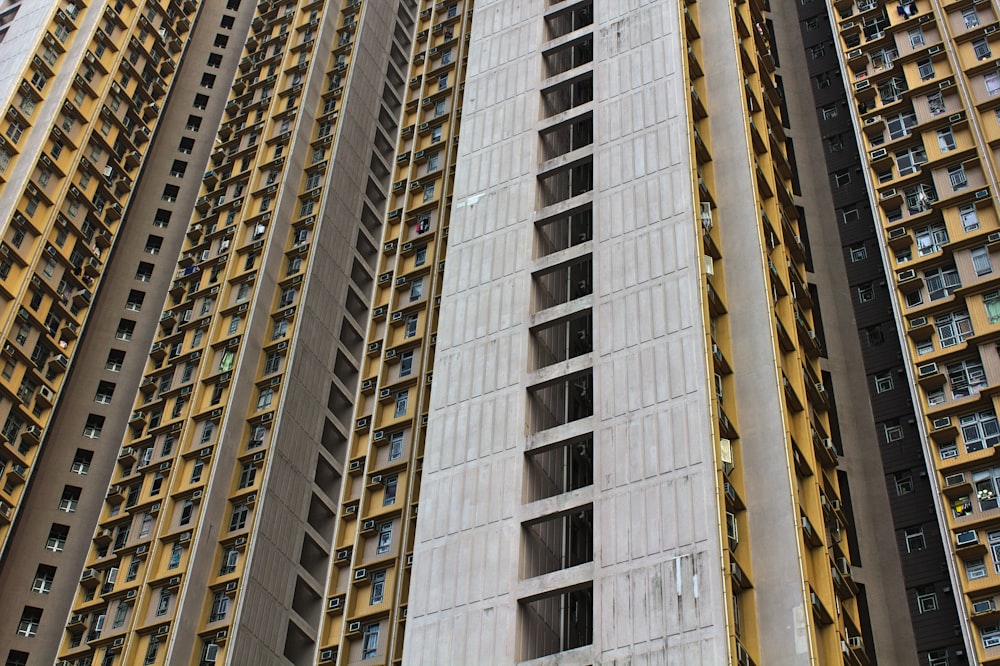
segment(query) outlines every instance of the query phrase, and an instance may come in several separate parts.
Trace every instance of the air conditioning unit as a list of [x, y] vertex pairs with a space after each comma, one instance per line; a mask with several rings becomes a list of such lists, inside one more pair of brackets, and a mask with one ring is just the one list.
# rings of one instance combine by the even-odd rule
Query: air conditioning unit
[[235, 545], [238, 546], [236, 547], [245, 545], [247, 542], [247, 537], [245, 536], [239, 536], [235, 541]]
[[863, 642], [863, 638], [860, 636], [853, 636], [848, 638], [848, 644], [851, 649], [863, 649], [864, 645]]
[[125, 598], [128, 599], [134, 599], [136, 596], [137, 592], [135, 589], [131, 589], [126, 592], [126, 594]]
[[983, 644], [984, 648], [988, 648], [1000, 646], [1000, 636], [991, 636], [983, 638]]
[[972, 603], [972, 611], [973, 615], [976, 615], [990, 612], [995, 609], [994, 603], [992, 599], [988, 599]]
[[907, 232], [905, 228], [900, 227], [889, 231], [888, 236], [889, 240], [902, 238], [906, 236]]
[[167, 587], [175, 587], [180, 585], [180, 576], [175, 576], [168, 579]]
[[879, 193], [880, 199], [887, 199], [895, 196], [896, 192], [895, 188], [890, 188]]
[[118, 637], [113, 640], [112, 645], [114, 647], [120, 647], [124, 645], [125, 639], [124, 637]]
[[362, 469], [363, 463], [363, 459], [358, 459], [350, 461], [349, 466], [349, 471], [358, 471]]
[[937, 364], [932, 362], [917, 366], [918, 376], [922, 378], [927, 377], [934, 375], [938, 373], [938, 369]]
[[909, 328], [918, 328], [927, 324], [927, 317], [916, 317], [909, 320]]
[[1000, 232], [993, 232], [987, 235], [987, 239], [988, 243], [995, 243], [1000, 242]]
[[930, 47], [927, 52], [929, 55], [933, 55], [938, 53], [942, 50], [940, 45], [937, 45]]
[[888, 153], [887, 149], [882, 148], [870, 152], [870, 156], [872, 160], [879, 159], [885, 157]]
[[370, 531], [374, 530], [376, 525], [374, 520], [365, 520], [362, 525], [362, 531]]
[[975, 199], [984, 199], [990, 197], [989, 188], [984, 188], [975, 192]]
[[144, 554], [148, 553], [149, 546], [145, 544], [137, 547], [136, 552], [137, 555], [144, 555]]
[[903, 282], [915, 279], [916, 277], [916, 272], [912, 269], [897, 272], [897, 277], [899, 282]]
[[345, 515], [353, 515], [357, 513], [358, 506], [355, 504], [345, 505], [344, 512]]
[[366, 568], [360, 568], [355, 571], [354, 576], [354, 580], [362, 580], [367, 578], [367, 572]]
[[370, 481], [370, 485], [380, 485], [383, 480], [383, 476], [380, 474], [371, 476]]
[[228, 583], [227, 583], [225, 587], [225, 591], [227, 592], [231, 592], [236, 590], [237, 588], [237, 583], [236, 581], [232, 581]]
[[965, 482], [965, 473], [956, 473], [944, 477], [944, 483], [945, 487], [950, 487], [955, 486], [961, 484]]
[[391, 396], [391, 391], [389, 388], [385, 388], [380, 390], [379, 394], [379, 398], [382, 399], [387, 398]]
[[[348, 632], [346, 633], [352, 634], [361, 632], [361, 621], [353, 621], [348, 624]], [[998, 637], [998, 641], [1000, 641], [1000, 637]]]
[[408, 554], [406, 558], [406, 565], [408, 566], [412, 566], [413, 562], [413, 554]]
[[[328, 662], [333, 660], [334, 654], [334, 649], [325, 649], [320, 652], [319, 662]], [[331, 599], [331, 603], [335, 600], [339, 601], [339, 599], [335, 599]], [[333, 609], [332, 605], [330, 609]], [[337, 606], [339, 607], [339, 602]]]
[[866, 80], [855, 83], [854, 86], [855, 90], [860, 91], [869, 88], [871, 85], [871, 81]]
[[956, 545], [959, 547], [967, 546], [978, 543], [978, 533], [974, 530], [965, 530], [956, 534]]
[[380, 441], [385, 438], [385, 434], [384, 430], [378, 430], [380, 431], [375, 431], [375, 432], [372, 437], [373, 441]]
[[932, 427], [934, 430], [938, 430], [946, 428], [951, 425], [951, 417], [940, 417], [932, 421]]

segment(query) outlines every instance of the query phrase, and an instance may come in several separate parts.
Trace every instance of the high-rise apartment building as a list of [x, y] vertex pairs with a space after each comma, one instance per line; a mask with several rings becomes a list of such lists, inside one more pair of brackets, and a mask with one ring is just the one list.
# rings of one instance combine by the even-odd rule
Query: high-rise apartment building
[[970, 663], [996, 663], [1000, 658], [1000, 628], [996, 612], [1000, 562], [1000, 524], [997, 520], [997, 465], [991, 460], [1000, 435], [992, 388], [997, 380], [997, 344], [993, 330], [1000, 318], [994, 270], [998, 242], [996, 196], [998, 185], [995, 146], [1000, 134], [1000, 76], [992, 50], [996, 47], [997, 11], [991, 2], [905, 2], [889, 6], [868, 2], [835, 4], [836, 49], [851, 102], [846, 109], [853, 118], [863, 157], [862, 170], [846, 169], [833, 174], [839, 185], [860, 177], [868, 184], [878, 243], [890, 287], [858, 285], [856, 298], [860, 303], [882, 298], [891, 305], [900, 334], [910, 393], [917, 416], [913, 423], [882, 422], [887, 446], [895, 446], [907, 430], [920, 436], [940, 535], [923, 515], [902, 530], [906, 551], [922, 551], [926, 540], [943, 542], [951, 588], [957, 593], [959, 625], [954, 628], [971, 649]]
[[[774, 13], [764, 0], [606, 3], [583, 0], [92, 1], [0, 5], [0, 55], [18, 66], [0, 71], [0, 211], [3, 215], [0, 500], [0, 657], [7, 665], [192, 664], [610, 663], [635, 658], [711, 664], [954, 664], [990, 657], [996, 619], [986, 585], [994, 577], [985, 469], [996, 417], [989, 418], [988, 286], [993, 226], [989, 111], [991, 5], [834, 5], [844, 49], [811, 34], [830, 19], [801, 2], [799, 15]], [[857, 332], [876, 326], [857, 305], [889, 297], [878, 285], [880, 242], [860, 240], [869, 277], [860, 279], [845, 211], [864, 206], [859, 172], [837, 160], [825, 121], [853, 117], [864, 130], [878, 231], [892, 269], [924, 271], [901, 279], [894, 310], [925, 321], [905, 329], [919, 414], [935, 443], [962, 433], [964, 447], [926, 451], [944, 471], [920, 477], [916, 424], [877, 396], [905, 385], [901, 361], [885, 362]], [[953, 564], [951, 574], [914, 565], [913, 553], [937, 552], [939, 518]], [[938, 515], [907, 515], [899, 488], [937, 496]], [[818, 62], [841, 52], [853, 102]], [[943, 142], [933, 161], [913, 142], [921, 122]], [[914, 55], [862, 50], [891, 41], [908, 42]], [[950, 336], [952, 350], [938, 352], [919, 336]], [[826, 148], [829, 170], [798, 167]], [[928, 99], [892, 118], [874, 109], [913, 102]], [[915, 452], [893, 454], [895, 426]], [[960, 621], [949, 598], [964, 589]]]

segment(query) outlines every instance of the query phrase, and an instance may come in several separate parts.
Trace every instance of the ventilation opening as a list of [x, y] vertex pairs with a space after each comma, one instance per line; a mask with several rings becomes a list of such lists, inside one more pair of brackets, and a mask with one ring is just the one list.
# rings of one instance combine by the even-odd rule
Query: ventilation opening
[[592, 113], [588, 112], [582, 116], [573, 118], [554, 126], [546, 128], [540, 133], [543, 160], [548, 160], [589, 145], [593, 144], [593, 120]]
[[536, 223], [536, 254], [540, 257], [548, 255], [591, 240], [593, 233], [592, 206], [589, 202], [584, 205], [558, 215], [541, 220]]
[[593, 485], [593, 442], [591, 434], [576, 439], [561, 442], [553, 447], [528, 452], [526, 459], [526, 471], [525, 502], [532, 502]]
[[546, 24], [549, 40], [557, 38], [593, 23], [593, 2], [587, 0], [552, 13], [546, 16]]
[[577, 508], [564, 514], [547, 516], [534, 523], [525, 525], [523, 573], [523, 577], [531, 578], [593, 561], [593, 509], [591, 505], [584, 508]]
[[593, 335], [591, 309], [541, 325], [532, 330], [534, 368], [541, 368], [589, 353], [593, 347], [592, 339]]
[[522, 601], [520, 611], [522, 623], [520, 660], [525, 660], [538, 658], [592, 644], [593, 618], [593, 593], [592, 582], [579, 587], [557, 590], [535, 599]]
[[593, 72], [582, 72], [580, 75], [542, 90], [542, 109], [545, 117], [553, 116], [593, 100]]
[[592, 293], [592, 255], [588, 254], [541, 270], [533, 273], [535, 313], [588, 295]]
[[530, 392], [530, 416], [534, 432], [538, 432], [591, 416], [593, 412], [593, 378], [591, 368], [579, 374], [564, 376], [544, 385], [532, 388]]
[[557, 46], [543, 53], [543, 59], [546, 77], [552, 77], [580, 66], [591, 62], [593, 58], [592, 34], [586, 34]]
[[579, 160], [570, 162], [539, 175], [538, 179], [540, 203], [541, 207], [547, 207], [593, 190], [593, 171], [592, 156], [589, 155]]

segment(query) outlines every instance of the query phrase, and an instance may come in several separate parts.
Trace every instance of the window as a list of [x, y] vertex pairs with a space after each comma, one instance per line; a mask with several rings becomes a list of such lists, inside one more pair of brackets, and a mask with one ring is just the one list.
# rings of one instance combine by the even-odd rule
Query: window
[[417, 267], [424, 265], [426, 261], [427, 251], [427, 246], [422, 246], [415, 251], [414, 261], [414, 265]]
[[377, 656], [378, 645], [379, 641], [379, 623], [368, 624], [364, 628], [362, 642], [362, 659], [371, 659]]
[[382, 603], [384, 596], [384, 592], [386, 576], [386, 571], [380, 571], [378, 572], [374, 572], [371, 576], [371, 580], [370, 605], [376, 605]]
[[925, 44], [924, 36], [921, 28], [918, 27], [908, 30], [909, 41], [911, 48], [917, 48]]
[[288, 323], [287, 319], [282, 319], [275, 322], [273, 329], [272, 336], [272, 340], [278, 339], [284, 336], [287, 331]]
[[909, 134], [909, 129], [917, 123], [917, 119], [914, 112], [910, 111], [891, 115], [886, 118], [886, 123], [891, 138], [896, 139]]
[[1000, 92], [1000, 73], [993, 71], [985, 74], [984, 81], [987, 94], [991, 95], [995, 95]]
[[229, 530], [232, 531], [243, 529], [246, 525], [249, 513], [249, 510], [247, 506], [243, 504], [239, 504], [234, 506], [230, 521]]
[[81, 475], [85, 475], [89, 473], [93, 452], [85, 449], [77, 449], [71, 467], [71, 472]]
[[414, 351], [410, 350], [400, 354], [400, 363], [399, 376], [402, 377], [409, 376], [412, 371]]
[[918, 256], [924, 256], [940, 251], [944, 245], [948, 243], [950, 239], [945, 224], [940, 222], [923, 227], [915, 229], [914, 233], [915, 235]]
[[383, 506], [389, 506], [395, 503], [398, 485], [398, 475], [391, 475], [386, 477], [384, 483]]
[[110, 382], [100, 381], [94, 399], [98, 404], [110, 404], [115, 390], [115, 384]]
[[894, 442], [903, 439], [904, 434], [903, 429], [898, 419], [882, 423], [882, 426], [886, 442]]
[[933, 586], [924, 586], [926, 587], [917, 588], [916, 597], [918, 612], [922, 614], [936, 610], [938, 607], [936, 594], [933, 590]]
[[273, 390], [270, 388], [265, 388], [260, 391], [256, 405], [256, 409], [259, 410], [266, 409], [271, 406], [273, 398]]
[[209, 622], [219, 621], [225, 618], [227, 614], [230, 601], [229, 597], [224, 592], [216, 592], [213, 598], [212, 609], [209, 618]]
[[390, 461], [396, 460], [400, 458], [402, 454], [403, 442], [403, 432], [401, 431], [390, 434], [390, 443], [388, 457]]
[[875, 294], [873, 284], [869, 282], [870, 283], [864, 283], [856, 287], [857, 297], [859, 303], [872, 302], [875, 298]]
[[966, 571], [966, 575], [969, 580], [974, 580], [985, 577], [987, 574], [984, 560], [981, 558], [977, 560], [969, 560], [965, 562]]
[[395, 408], [394, 417], [398, 418], [403, 416], [407, 413], [408, 405], [408, 391], [404, 390], [405, 391], [400, 391], [395, 394]]
[[968, 28], [973, 28], [979, 26], [980, 24], [979, 18], [976, 10], [973, 6], [962, 10], [962, 15], [965, 27]]
[[166, 185], [163, 190], [161, 197], [162, 200], [168, 203], [172, 203], [176, 202], [177, 197], [179, 193], [179, 187], [175, 185]]
[[861, 244], [862, 245], [851, 246], [849, 249], [852, 263], [856, 263], [865, 260], [867, 257], [867, 253], [865, 245]]
[[435, 183], [431, 183], [424, 186], [423, 190], [423, 194], [422, 201], [427, 202], [431, 201], [434, 197], [435, 191]]
[[171, 594], [170, 590], [166, 588], [161, 588], [156, 611], [156, 616], [161, 616], [166, 614], [170, 604]]
[[414, 302], [422, 297], [423, 285], [423, 277], [416, 279], [411, 283], [410, 294], [409, 298], [410, 302]]
[[883, 393], [892, 390], [894, 387], [891, 370], [875, 375], [874, 379], [875, 383], [876, 393]]
[[996, 414], [993, 409], [989, 409], [959, 417], [960, 429], [966, 450], [972, 452], [995, 446], [1000, 442], [1000, 425], [997, 420]]
[[175, 541], [172, 545], [168, 563], [168, 569], [176, 569], [180, 564], [183, 549], [179, 542]]
[[235, 572], [237, 565], [239, 556], [239, 552], [234, 546], [227, 546], [223, 553], [222, 562], [219, 575], [226, 575]]
[[255, 465], [251, 463], [244, 463], [241, 469], [241, 473], [239, 479], [238, 488], [243, 489], [253, 485], [256, 477], [257, 469]]
[[17, 635], [25, 637], [32, 637], [36, 635], [38, 630], [42, 614], [42, 610], [34, 607], [25, 607], [22, 612], [18, 626]]
[[150, 282], [153, 271], [153, 265], [147, 262], [140, 262], [135, 275], [135, 279], [142, 282]]
[[160, 642], [158, 637], [154, 635], [149, 638], [144, 660], [144, 666], [149, 666], [156, 663]]
[[122, 599], [117, 604], [115, 616], [113, 620], [112, 628], [115, 629], [119, 628], [124, 625], [128, 610], [128, 606]]
[[417, 314], [410, 314], [405, 318], [404, 333], [404, 338], [411, 338], [415, 336], [417, 332], [418, 316]]
[[134, 331], [135, 323], [133, 320], [121, 319], [117, 328], [115, 337], [119, 340], [126, 341], [131, 340]]
[[991, 56], [991, 51], [988, 42], [984, 37], [973, 41], [974, 52], [977, 59], [981, 61], [989, 59]]
[[32, 591], [41, 594], [47, 594], [50, 592], [56, 570], [56, 568], [48, 565], [39, 565], [36, 572], [32, 585]]
[[965, 309], [951, 313], [947, 313], [934, 318], [940, 347], [944, 348], [960, 344], [974, 334], [969, 314]]
[[831, 87], [832, 81], [829, 73], [823, 72], [813, 77], [815, 82], [818, 89], [823, 89]]
[[924, 81], [928, 80], [934, 77], [934, 69], [933, 64], [930, 58], [928, 58], [917, 61], [917, 68], [918, 74], [921, 80]]
[[183, 177], [186, 171], [187, 166], [186, 162], [179, 160], [174, 160], [171, 167], [170, 174], [172, 177], [181, 178]]
[[143, 513], [140, 523], [140, 526], [138, 534], [138, 538], [142, 539], [148, 537], [153, 524], [153, 516], [148, 513]]
[[908, 175], [916, 172], [922, 164], [926, 163], [928, 159], [926, 152], [922, 145], [917, 145], [896, 152], [895, 155], [898, 172], [900, 176]]
[[970, 252], [971, 256], [973, 267], [978, 277], [992, 273], [992, 267], [989, 252], [985, 246], [979, 248], [975, 248]]
[[982, 643], [984, 648], [990, 648], [1000, 645], [1000, 623], [987, 626], [983, 626], [980, 630]]
[[57, 524], [53, 524], [48, 535], [46, 543], [46, 550], [53, 552], [61, 552], [64, 550], [66, 541], [68, 537], [69, 527]]
[[968, 181], [964, 169], [964, 165], [958, 164], [960, 165], [953, 165], [947, 169], [950, 183], [953, 189], [958, 190], [968, 186]]
[[959, 214], [963, 227], [964, 231], [973, 231], [979, 229], [980, 225], [978, 221], [978, 217], [977, 210], [974, 204], [967, 204], [959, 207]]
[[977, 360], [972, 359], [949, 364], [946, 368], [953, 398], [965, 397], [977, 393], [987, 385], [986, 377], [982, 363]]
[[216, 76], [210, 74], [204, 73], [201, 79], [201, 86], [210, 89], [214, 87]]
[[942, 267], [924, 272], [924, 279], [928, 294], [931, 301], [946, 297], [962, 286], [957, 269], [952, 265]]
[[58, 506], [59, 510], [68, 513], [72, 513], [76, 511], [81, 493], [81, 489], [79, 487], [65, 486]]
[[912, 477], [909, 473], [897, 473], [893, 475], [896, 492], [897, 495], [903, 495], [911, 493], [914, 489]]
[[833, 174], [836, 187], [841, 187], [846, 185], [850, 183], [851, 179], [850, 170], [844, 169], [845, 170], [838, 171]]
[[200, 481], [204, 467], [204, 461], [199, 458], [194, 463], [192, 468], [192, 472], [190, 480], [192, 484]]
[[926, 549], [926, 545], [922, 527], [918, 526], [904, 529], [904, 540], [908, 554]]
[[83, 436], [92, 439], [99, 439], [101, 434], [105, 420], [104, 416], [89, 414], [83, 432]]

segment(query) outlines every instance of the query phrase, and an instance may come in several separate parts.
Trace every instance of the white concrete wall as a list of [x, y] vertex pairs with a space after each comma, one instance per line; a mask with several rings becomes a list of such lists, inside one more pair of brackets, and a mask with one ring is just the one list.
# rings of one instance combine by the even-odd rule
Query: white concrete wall
[[[580, 663], [725, 663], [727, 640], [708, 375], [700, 297], [700, 264], [697, 247], [682, 45], [676, 2], [595, 3], [594, 380], [594, 488], [594, 561], [566, 577], [594, 577], [594, 647], [579, 654]], [[530, 439], [526, 423], [531, 277], [539, 113], [544, 1], [479, 0], [476, 5], [435, 369], [404, 656], [405, 663], [503, 663], [517, 658], [517, 598], [534, 588], [535, 581], [519, 581], [524, 451]]]

